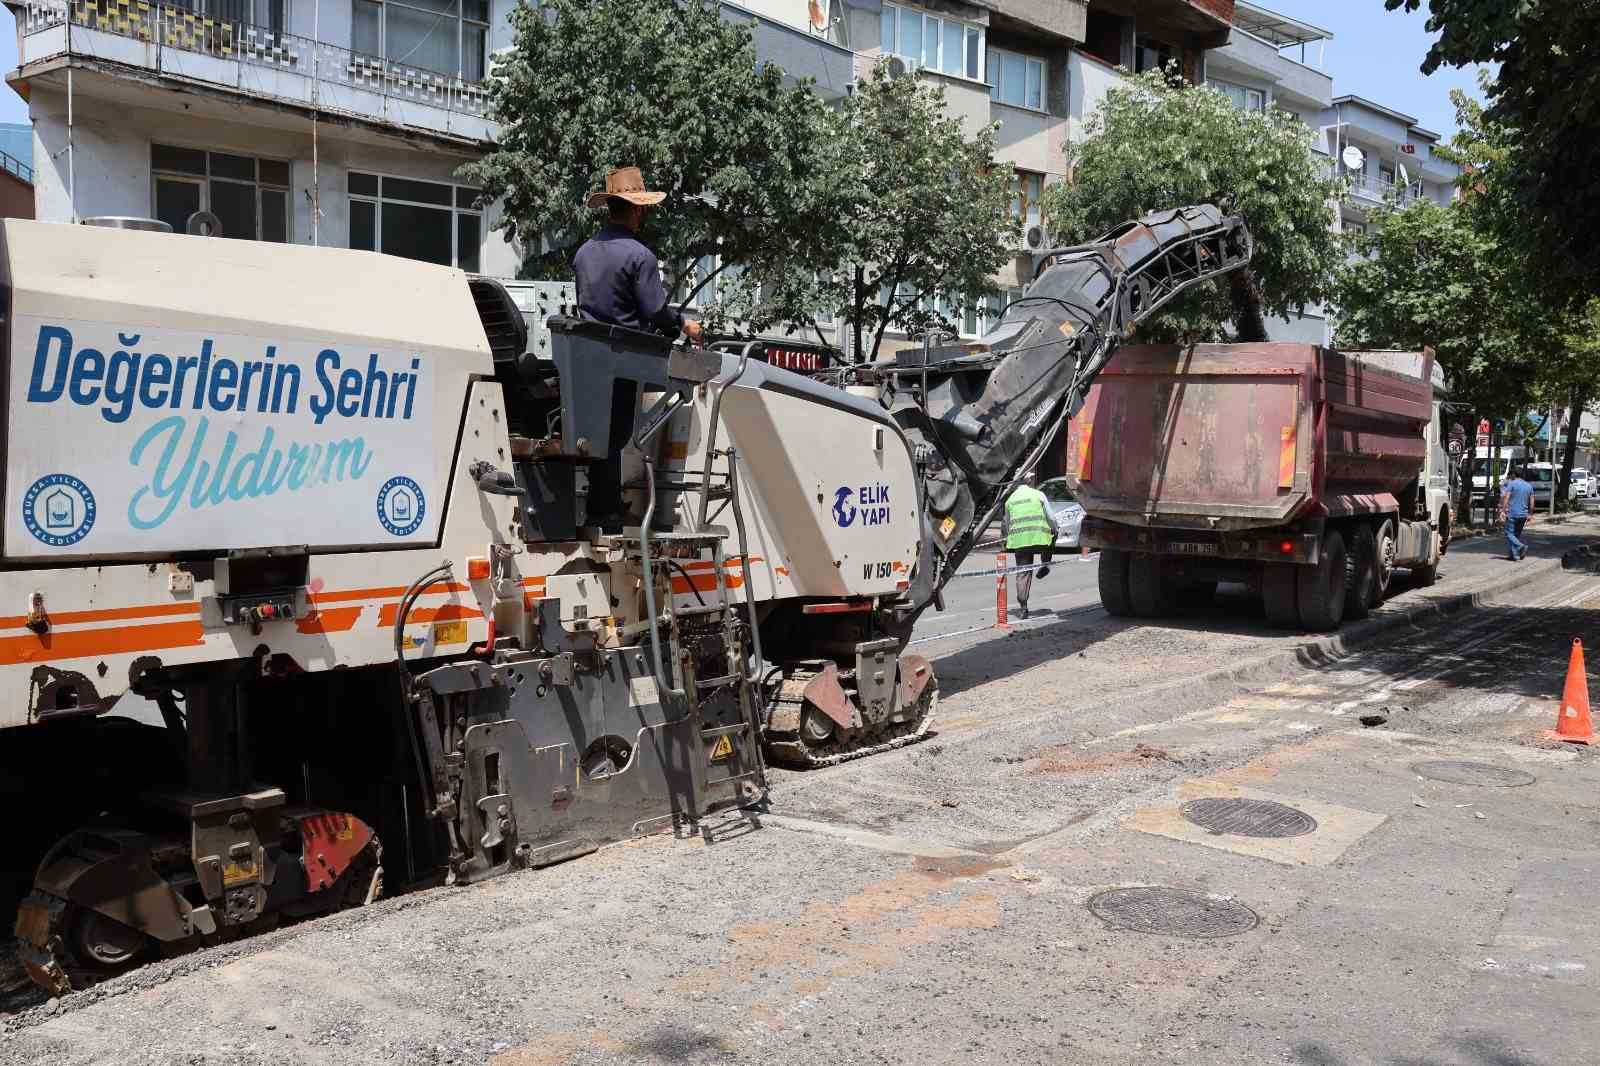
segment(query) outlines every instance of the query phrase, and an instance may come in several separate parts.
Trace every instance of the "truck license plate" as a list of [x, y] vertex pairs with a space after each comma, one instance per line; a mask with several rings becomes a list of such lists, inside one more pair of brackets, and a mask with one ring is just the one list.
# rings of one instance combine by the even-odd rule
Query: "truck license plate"
[[1219, 553], [1219, 547], [1216, 543], [1175, 541], [1170, 543], [1171, 549], [1178, 554], [1201, 555], [1215, 555]]

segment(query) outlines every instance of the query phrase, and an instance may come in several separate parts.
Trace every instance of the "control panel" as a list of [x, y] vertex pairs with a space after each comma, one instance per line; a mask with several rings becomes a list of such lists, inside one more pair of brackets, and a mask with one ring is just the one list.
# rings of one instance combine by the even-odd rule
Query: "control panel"
[[217, 597], [222, 620], [225, 625], [257, 624], [275, 621], [294, 620], [305, 615], [301, 605], [308, 601], [304, 590], [288, 590], [278, 593], [255, 595]]

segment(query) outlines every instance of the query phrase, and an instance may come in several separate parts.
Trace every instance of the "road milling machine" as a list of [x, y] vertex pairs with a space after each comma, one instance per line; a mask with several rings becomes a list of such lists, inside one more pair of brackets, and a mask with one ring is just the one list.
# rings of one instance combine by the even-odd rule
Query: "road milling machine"
[[0, 223], [7, 420], [0, 587], [12, 610], [0, 635], [0, 769], [11, 804], [0, 904], [15, 920], [18, 971], [58, 994], [163, 955], [375, 899], [385, 886], [473, 881], [582, 854], [607, 841], [660, 829], [692, 830], [711, 812], [764, 799], [767, 758], [811, 767], [914, 741], [927, 730], [939, 689], [929, 662], [905, 651], [913, 628], [1124, 335], [1181, 290], [1245, 264], [1251, 243], [1241, 219], [1205, 205], [1150, 215], [1091, 245], [1049, 253], [1033, 285], [980, 344], [914, 351], [822, 381], [753, 359], [756, 345], [689, 348], [607, 325], [555, 316], [534, 355], [523, 318], [501, 285], [443, 268], [372, 253], [6, 220]]

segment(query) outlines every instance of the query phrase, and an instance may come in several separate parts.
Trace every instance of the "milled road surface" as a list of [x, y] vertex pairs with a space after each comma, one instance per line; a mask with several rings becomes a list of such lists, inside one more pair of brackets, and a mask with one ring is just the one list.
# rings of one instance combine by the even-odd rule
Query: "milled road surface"
[[[1399, 594], [1388, 611], [1515, 577], [1517, 587], [1427, 628], [1402, 626], [1317, 668], [1285, 656], [1305, 639], [1269, 631], [1240, 600], [1153, 626], [1115, 622], [1096, 609], [925, 644], [945, 686], [936, 736], [922, 745], [813, 774], [775, 774], [771, 815], [723, 820], [700, 839], [647, 838], [557, 867], [462, 889], [435, 889], [147, 969], [12, 1019], [0, 1037], [0, 1061], [24, 1063], [493, 1063], [497, 1066], [622, 1063], [1063, 1063], [1360, 1066], [1567, 1066], [1599, 1062], [1600, 753], [1546, 742], [1572, 637], [1600, 650], [1600, 578], [1562, 573], [1551, 561], [1562, 547], [1600, 536], [1599, 523], [1537, 529], [1532, 562], [1496, 563], [1491, 540], [1457, 545], [1436, 588]], [[1167, 885], [1196, 895], [1176, 917], [1188, 932], [1235, 918], [1207, 940], [1136, 928], [1164, 916], [1147, 906], [1102, 919], [1105, 890]], [[1278, 824], [1310, 831], [1279, 838], [1207, 831], [1179, 810], [1193, 801], [1267, 801]]]

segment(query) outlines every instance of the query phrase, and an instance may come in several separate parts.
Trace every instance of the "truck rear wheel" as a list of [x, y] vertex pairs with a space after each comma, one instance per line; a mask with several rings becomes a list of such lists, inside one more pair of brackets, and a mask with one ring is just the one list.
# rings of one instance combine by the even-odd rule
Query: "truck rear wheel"
[[1379, 549], [1377, 538], [1370, 527], [1364, 525], [1353, 531], [1351, 547], [1347, 554], [1347, 569], [1348, 579], [1344, 610], [1344, 618], [1353, 620], [1364, 618], [1381, 602]]
[[1336, 530], [1329, 530], [1323, 538], [1319, 562], [1314, 566], [1300, 567], [1297, 576], [1300, 623], [1308, 630], [1321, 632], [1331, 631], [1337, 628], [1344, 614], [1349, 580], [1348, 558], [1343, 536]]
[[1100, 598], [1107, 613], [1115, 617], [1128, 617], [1134, 613], [1129, 595], [1128, 572], [1128, 552], [1117, 549], [1104, 548], [1099, 552], [1098, 569], [1098, 582]]
[[1128, 582], [1129, 596], [1134, 612], [1141, 617], [1161, 617], [1169, 614], [1175, 609], [1175, 590], [1162, 572], [1161, 560], [1159, 556], [1136, 552], [1130, 559], [1128, 565]]
[[1300, 624], [1298, 605], [1298, 582], [1295, 563], [1269, 563], [1263, 565], [1262, 582], [1262, 596], [1265, 615], [1269, 624], [1279, 628], [1298, 628]]

